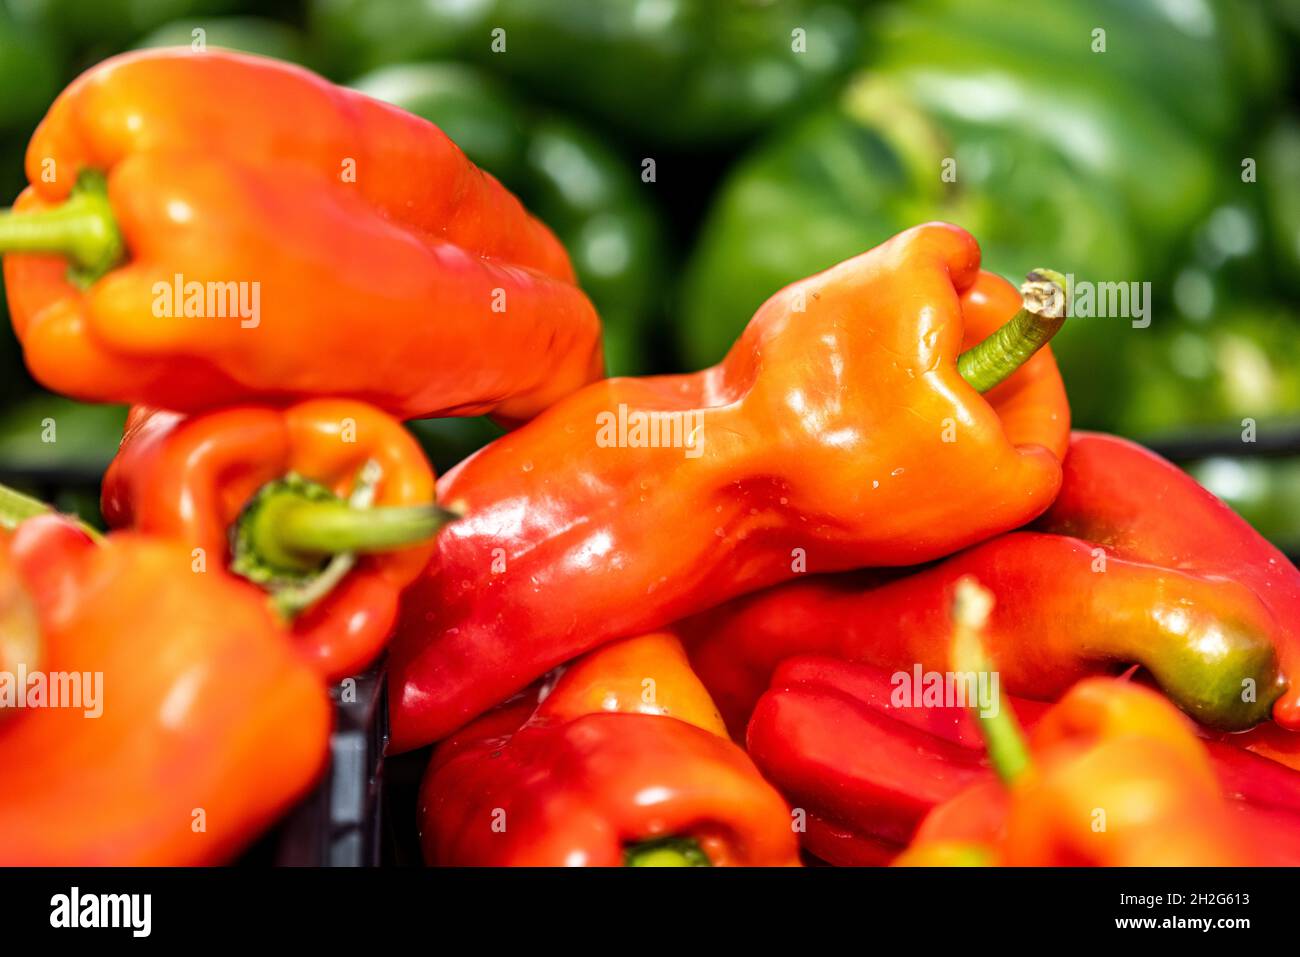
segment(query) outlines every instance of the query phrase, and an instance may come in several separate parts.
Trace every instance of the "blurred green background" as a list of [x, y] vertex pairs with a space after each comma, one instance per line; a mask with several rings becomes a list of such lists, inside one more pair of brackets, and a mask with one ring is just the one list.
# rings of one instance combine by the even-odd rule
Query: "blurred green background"
[[[84, 68], [122, 49], [172, 44], [234, 48], [294, 61], [437, 122], [479, 164], [496, 175], [560, 235], [605, 323], [611, 375], [696, 369], [719, 360], [757, 306], [775, 290], [930, 218], [957, 222], [980, 239], [987, 267], [1016, 280], [1035, 266], [1050, 266], [1086, 282], [1150, 283], [1149, 327], [1118, 318], [1074, 318], [1055, 343], [1078, 425], [1138, 437], [1173, 455], [1278, 542], [1300, 547], [1300, 137], [1293, 64], [1300, 45], [1300, 0], [1055, 0], [1038, 8], [1011, 0], [316, 0], [0, 0], [0, 191], [11, 197], [22, 188], [24, 143], [57, 91]], [[0, 336], [0, 477], [93, 517], [100, 473], [115, 449], [125, 411], [51, 397], [28, 378], [7, 321]], [[442, 470], [498, 433], [483, 419], [411, 423]]]

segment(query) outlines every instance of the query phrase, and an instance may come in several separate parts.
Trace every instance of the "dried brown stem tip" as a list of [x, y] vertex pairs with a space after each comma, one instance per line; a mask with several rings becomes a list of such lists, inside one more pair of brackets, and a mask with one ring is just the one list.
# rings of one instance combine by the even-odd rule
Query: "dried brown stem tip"
[[1020, 287], [1024, 309], [1043, 318], [1063, 319], [1067, 311], [1067, 281], [1061, 274], [1046, 270], [1036, 270], [1027, 274], [1026, 280]]
[[1069, 309], [1067, 279], [1059, 273], [1046, 269], [1036, 269], [1028, 274], [1026, 281], [1021, 287], [1022, 307], [1012, 318], [985, 339], [958, 356], [958, 372], [978, 391], [986, 392], [1007, 379], [1052, 338], [1063, 324]]

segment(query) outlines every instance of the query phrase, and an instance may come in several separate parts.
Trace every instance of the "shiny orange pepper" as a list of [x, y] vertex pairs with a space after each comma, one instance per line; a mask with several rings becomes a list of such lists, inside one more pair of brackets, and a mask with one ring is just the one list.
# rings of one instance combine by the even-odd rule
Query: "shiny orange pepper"
[[542, 695], [526, 694], [475, 722], [437, 748], [420, 791], [420, 832], [427, 861], [445, 865], [606, 866], [797, 865], [798, 849], [789, 809], [740, 748], [727, 740], [724, 725], [706, 691], [692, 673], [679, 639], [661, 632], [610, 644], [568, 666]]
[[[312, 601], [311, 586], [329, 573], [331, 553], [346, 551], [339, 521], [359, 523], [359, 535], [388, 534], [397, 517], [428, 537], [441, 521], [440, 510], [432, 508], [435, 477], [416, 440], [395, 419], [364, 403], [335, 399], [305, 401], [285, 409], [245, 406], [190, 417], [141, 407], [134, 408], [118, 453], [103, 482], [102, 510], [109, 525], [174, 538], [190, 549], [202, 549], [201, 560], [219, 564], [231, 563], [231, 529], [247, 527], [251, 504], [276, 494], [286, 494], [290, 506], [303, 505], [294, 521], [310, 526], [299, 534], [324, 536], [300, 557], [276, 551], [246, 570], [237, 556], [232, 566], [276, 594], [303, 651], [329, 681], [353, 675], [380, 654], [393, 628], [400, 592], [418, 573], [432, 551], [427, 543], [359, 556], [331, 590]], [[347, 504], [366, 468], [374, 475], [364, 509]], [[321, 505], [302, 501], [284, 481], [310, 480]], [[279, 524], [286, 516], [269, 514], [264, 503], [262, 514]]]
[[391, 747], [399, 751], [439, 739], [565, 661], [612, 638], [651, 631], [731, 597], [810, 572], [925, 562], [1022, 524], [1046, 509], [1058, 490], [1070, 426], [1065, 391], [1050, 351], [1043, 349], [983, 395], [959, 373], [959, 355], [1022, 314], [1022, 296], [1006, 281], [982, 271], [975, 238], [955, 226], [928, 223], [771, 297], [720, 365], [695, 374], [607, 380], [588, 386], [460, 464], [440, 480], [440, 499], [463, 507], [467, 516], [439, 537], [434, 557], [405, 597], [390, 671]]
[[[202, 865], [228, 862], [307, 791], [327, 761], [331, 708], [314, 672], [305, 664], [259, 600], [219, 569], [194, 574], [188, 550], [174, 543], [132, 535], [114, 535], [98, 546], [63, 518], [52, 515], [29, 519], [0, 539], [0, 571], [9, 595], [18, 580], [37, 612], [39, 656], [21, 688], [14, 677], [11, 692], [26, 692], [25, 707], [0, 712], [0, 764], [5, 770], [0, 796], [0, 865]], [[37, 708], [31, 672], [40, 671], [49, 690], [59, 674], [84, 673], [79, 707], [51, 707], [50, 692]]]
[[533, 714], [533, 721], [566, 721], [601, 712], [660, 715], [672, 717], [719, 736], [727, 737], [726, 727], [710, 695], [692, 670], [682, 643], [673, 633], [660, 632], [612, 643], [565, 666]]
[[286, 63], [228, 52], [169, 49], [134, 52], [103, 61], [77, 79], [58, 97], [26, 151], [29, 187], [0, 224], [5, 283], [14, 326], [32, 374], [48, 388], [83, 400], [129, 402], [193, 412], [238, 402], [336, 395], [360, 397], [402, 418], [491, 413], [508, 420], [524, 420], [602, 373], [600, 326], [559, 241], [491, 176], [476, 168], [438, 127]]

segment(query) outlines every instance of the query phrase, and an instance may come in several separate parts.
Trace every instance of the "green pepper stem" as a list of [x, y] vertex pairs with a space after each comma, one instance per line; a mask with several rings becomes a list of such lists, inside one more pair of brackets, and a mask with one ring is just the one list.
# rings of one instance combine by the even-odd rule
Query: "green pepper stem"
[[232, 529], [231, 571], [271, 591], [274, 605], [287, 618], [304, 610], [332, 591], [355, 566], [357, 555], [389, 551], [428, 540], [459, 514], [436, 505], [371, 507], [381, 470], [377, 462], [370, 460], [361, 469], [346, 502], [322, 485], [294, 474], [265, 484], [247, 505]]
[[277, 512], [274, 524], [262, 530], [274, 536], [276, 549], [312, 556], [331, 555], [346, 552], [366, 553], [381, 552], [425, 541], [456, 516], [451, 512], [437, 505], [359, 509], [343, 501], [297, 501], [287, 501]]
[[0, 211], [0, 254], [11, 253], [59, 254], [68, 260], [70, 277], [81, 285], [89, 285], [125, 260], [125, 244], [108, 198], [106, 178], [99, 171], [87, 170], [80, 175], [68, 199], [59, 206], [22, 212], [7, 210]]
[[0, 527], [12, 530], [28, 518], [53, 511], [53, 507], [46, 503], [9, 487], [0, 485]]
[[265, 485], [238, 521], [237, 536], [242, 552], [274, 571], [291, 575], [314, 575], [328, 557], [349, 554], [383, 552], [426, 541], [457, 515], [437, 505], [389, 507], [369, 507], [356, 496], [345, 502], [317, 484], [294, 476]]
[[[12, 531], [25, 520], [34, 516], [56, 512], [53, 506], [32, 496], [27, 495], [7, 486], [0, 485], [0, 527]], [[99, 531], [80, 519], [70, 518], [91, 538], [96, 541], [101, 541], [103, 537]]]
[[[994, 602], [992, 594], [972, 577], [965, 576], [956, 583], [952, 613], [954, 628], [952, 651], [953, 668], [959, 673], [992, 674], [992, 665], [981, 638]], [[978, 717], [978, 725], [994, 769], [1005, 784], [1014, 783], [1030, 766], [1029, 752], [1022, 731], [999, 684], [994, 708], [986, 709], [976, 702], [974, 709]]]
[[1020, 289], [1023, 303], [1022, 308], [1002, 326], [982, 341], [958, 356], [958, 371], [969, 384], [982, 393], [989, 391], [1009, 377], [1056, 334], [1064, 323], [1069, 310], [1068, 281], [1060, 273], [1046, 269], [1036, 269], [1028, 274]]
[[625, 850], [624, 865], [630, 867], [688, 867], [711, 866], [712, 862], [694, 838], [671, 837], [651, 840], [631, 845]]

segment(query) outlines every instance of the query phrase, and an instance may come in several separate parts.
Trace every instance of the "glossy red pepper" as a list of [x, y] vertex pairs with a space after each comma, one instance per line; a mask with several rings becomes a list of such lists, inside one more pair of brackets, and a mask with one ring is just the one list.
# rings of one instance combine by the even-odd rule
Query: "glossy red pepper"
[[1238, 516], [1178, 468], [1133, 443], [1110, 436], [1076, 432], [1065, 460], [1062, 488], [1051, 508], [1029, 529], [1000, 536], [930, 566], [892, 577], [875, 572], [810, 577], [741, 599], [679, 624], [695, 665], [734, 732], [741, 728], [779, 661], [796, 654], [826, 654], [892, 669], [946, 671], [950, 605], [955, 582], [972, 574], [998, 597], [985, 637], [1010, 693], [1052, 701], [1080, 678], [1140, 663], [1175, 702], [1205, 725], [1237, 731], [1271, 716], [1287, 730], [1297, 728], [1295, 670], [1300, 643], [1300, 571]]
[[618, 866], [797, 865], [797, 846], [788, 809], [741, 749], [729, 741], [712, 701], [691, 672], [678, 638], [668, 634], [651, 634], [607, 645], [565, 668], [539, 701], [535, 691], [481, 717], [438, 747], [422, 785], [419, 814], [426, 861], [447, 865]]
[[[440, 480], [439, 499], [463, 507], [467, 516], [439, 537], [433, 560], [405, 596], [390, 672], [391, 748], [403, 750], [439, 739], [566, 660], [615, 637], [644, 633], [740, 594], [811, 571], [913, 563], [938, 557], [1034, 518], [1056, 494], [1068, 431], [1068, 406], [1051, 353], [1031, 353], [1062, 320], [1059, 291], [1041, 277], [1028, 283], [1024, 298], [1004, 280], [981, 271], [974, 237], [953, 226], [928, 223], [774, 295], [758, 312], [722, 364], [696, 374], [608, 380], [583, 389], [460, 464]], [[1055, 315], [1039, 300], [1054, 289]], [[990, 390], [983, 397], [964, 375]]]

